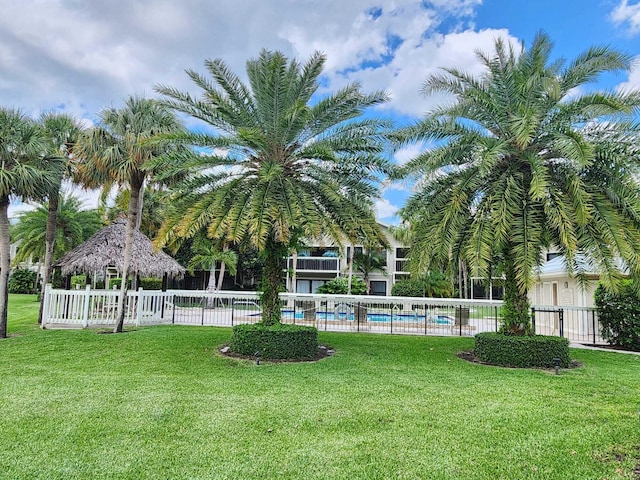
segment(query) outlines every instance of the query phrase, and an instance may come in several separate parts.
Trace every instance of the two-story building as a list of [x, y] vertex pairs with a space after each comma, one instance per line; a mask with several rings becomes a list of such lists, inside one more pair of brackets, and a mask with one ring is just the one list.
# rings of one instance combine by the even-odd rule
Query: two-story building
[[[331, 279], [348, 274], [351, 245], [346, 241], [342, 249], [330, 240], [319, 239], [309, 243], [298, 251], [296, 256], [289, 257], [286, 263], [288, 291], [300, 293], [315, 293], [320, 286]], [[391, 234], [387, 225], [380, 224], [390, 246], [390, 249], [380, 250], [386, 260], [385, 267], [385, 273], [379, 272], [370, 272], [371, 294], [376, 295], [390, 295], [392, 286], [397, 280], [408, 277], [406, 263], [407, 247], [396, 240]], [[356, 244], [354, 253], [363, 252], [365, 246]], [[354, 268], [353, 275], [363, 277]]]

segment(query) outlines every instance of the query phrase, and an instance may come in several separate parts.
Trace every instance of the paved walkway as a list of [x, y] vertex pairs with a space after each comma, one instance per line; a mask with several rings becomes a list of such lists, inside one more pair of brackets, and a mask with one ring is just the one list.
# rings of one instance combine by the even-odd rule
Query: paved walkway
[[640, 355], [640, 352], [622, 350], [593, 346], [586, 345], [579, 343], [571, 342], [569, 347], [574, 348], [585, 349], [601, 351], [619, 353], [629, 354], [636, 355]]

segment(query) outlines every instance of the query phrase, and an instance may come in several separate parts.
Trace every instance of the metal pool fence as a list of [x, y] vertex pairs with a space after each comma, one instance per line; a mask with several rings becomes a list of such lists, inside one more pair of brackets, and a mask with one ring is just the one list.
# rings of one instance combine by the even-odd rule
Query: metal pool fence
[[[281, 322], [314, 326], [319, 330], [424, 335], [472, 336], [476, 333], [499, 330], [501, 323], [501, 301], [399, 297], [328, 295], [282, 293], [281, 298]], [[187, 290], [149, 291], [141, 290], [128, 292], [125, 310], [125, 325], [142, 325], [164, 324], [226, 326], [260, 321], [262, 311], [258, 292], [219, 291], [213, 292]], [[47, 287], [44, 298], [43, 325], [48, 328], [65, 327], [111, 326], [115, 324], [119, 290], [61, 290]], [[564, 336], [574, 341], [598, 344], [605, 343], [600, 336], [600, 329], [595, 309], [572, 307], [547, 307], [535, 306], [532, 312], [537, 333]]]

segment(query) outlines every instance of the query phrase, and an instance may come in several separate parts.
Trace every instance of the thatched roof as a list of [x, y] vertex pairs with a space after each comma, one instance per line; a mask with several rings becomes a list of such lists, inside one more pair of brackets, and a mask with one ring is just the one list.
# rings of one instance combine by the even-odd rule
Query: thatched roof
[[[118, 219], [115, 223], [102, 229], [76, 248], [66, 254], [54, 265], [61, 268], [63, 275], [89, 273], [101, 270], [109, 266], [115, 267], [121, 272], [123, 267], [126, 230], [126, 224], [124, 220]], [[129, 272], [144, 277], [162, 277], [165, 273], [172, 277], [182, 277], [186, 269], [166, 253], [156, 250], [149, 239], [143, 234], [135, 229]]]

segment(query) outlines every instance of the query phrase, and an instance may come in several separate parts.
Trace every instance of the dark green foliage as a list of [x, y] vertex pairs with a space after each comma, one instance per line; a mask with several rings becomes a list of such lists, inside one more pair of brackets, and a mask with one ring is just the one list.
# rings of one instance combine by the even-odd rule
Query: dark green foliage
[[22, 293], [20, 294], [34, 293], [34, 284], [36, 280], [36, 272], [26, 269], [17, 268], [10, 277], [8, 285], [9, 293]]
[[252, 356], [259, 352], [260, 358], [269, 359], [299, 359], [312, 358], [318, 354], [318, 333], [315, 327], [280, 324], [266, 326], [262, 323], [255, 324], [245, 324], [234, 326], [230, 344], [230, 348], [232, 352], [242, 355], [248, 355]]
[[[348, 277], [338, 277], [327, 282], [317, 289], [317, 293], [328, 294], [348, 294]], [[360, 277], [352, 276], [351, 294], [356, 295], [365, 295], [367, 289], [366, 284]]]
[[537, 335], [519, 336], [490, 332], [484, 332], [476, 335], [475, 340], [474, 355], [481, 361], [496, 365], [525, 368], [534, 367], [550, 368], [555, 366], [554, 358], [559, 358], [561, 367], [566, 368], [570, 366], [569, 345], [568, 339], [561, 337], [557, 337]]
[[391, 294], [395, 296], [422, 297], [439, 298], [449, 298], [452, 294], [451, 285], [446, 276], [439, 272], [430, 272], [420, 277], [397, 281], [392, 288]]
[[609, 293], [601, 284], [595, 291], [595, 302], [598, 309], [598, 316], [601, 327], [601, 335], [612, 345], [619, 346], [629, 350], [640, 351], [640, 300], [635, 292], [631, 281], [625, 281], [618, 293]]
[[162, 290], [162, 278], [144, 277], [140, 279], [140, 286], [145, 290]]

